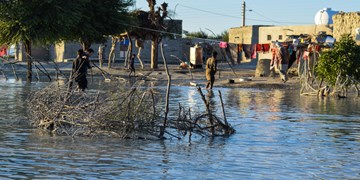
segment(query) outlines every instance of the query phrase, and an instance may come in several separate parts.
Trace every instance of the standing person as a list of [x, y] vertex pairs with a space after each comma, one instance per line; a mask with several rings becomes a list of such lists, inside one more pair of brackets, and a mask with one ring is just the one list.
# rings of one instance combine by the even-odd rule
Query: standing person
[[277, 57], [280, 65], [278, 70], [282, 81], [285, 82], [288, 80], [286, 73], [288, 69], [288, 51], [279, 43], [276, 44], [278, 49], [277, 53]]
[[286, 75], [287, 70], [288, 66], [287, 52], [285, 48], [278, 42], [276, 42], [271, 46], [273, 46], [271, 52], [272, 50], [272, 57], [270, 65], [270, 70], [275, 70], [275, 72], [279, 73], [280, 77], [283, 82], [286, 82], [288, 79]]
[[217, 71], [217, 54], [219, 54], [215, 51], [213, 51], [212, 56], [213, 57], [208, 58], [206, 64], [206, 78], [208, 81], [206, 88], [208, 89], [209, 87], [211, 90], [215, 81], [215, 75]]
[[87, 52], [85, 52], [81, 49], [79, 49], [77, 53], [77, 57], [72, 66], [72, 76], [76, 83], [77, 81], [78, 85], [78, 89], [82, 91], [84, 91], [87, 87], [88, 82], [86, 77], [87, 75], [87, 71], [90, 67], [91, 68], [89, 61], [89, 56], [91, 56], [94, 51], [91, 49], [87, 50]]
[[134, 66], [135, 54], [132, 54], [131, 58], [130, 59], [130, 65], [129, 63], [130, 66], [129, 67], [130, 69], [129, 78], [132, 72], [134, 73], [134, 78], [135, 76], [135, 67]]

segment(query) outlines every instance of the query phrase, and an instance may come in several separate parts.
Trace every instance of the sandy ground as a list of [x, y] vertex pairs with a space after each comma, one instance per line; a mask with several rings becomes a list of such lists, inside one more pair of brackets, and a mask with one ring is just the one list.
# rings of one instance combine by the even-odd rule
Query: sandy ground
[[[216, 75], [216, 79], [214, 85], [214, 89], [218, 87], [228, 87], [235, 88], [239, 87], [244, 88], [260, 88], [283, 89], [298, 89], [300, 85], [299, 81], [297, 77], [289, 77], [289, 80], [284, 84], [278, 76], [272, 77], [255, 77], [255, 73], [256, 65], [252, 64], [241, 64], [235, 65], [231, 67], [227, 64], [222, 64], [222, 63], [218, 65], [218, 71]], [[178, 65], [168, 65], [169, 74], [171, 75], [171, 85], [194, 86], [198, 86], [205, 87], [207, 82], [205, 75], [205, 71], [204, 67], [197, 69], [183, 69]], [[167, 77], [164, 65], [159, 65], [158, 69], [154, 70], [147, 68], [141, 69], [141, 66], [135, 66], [136, 70], [137, 78], [141, 78], [142, 75], [152, 72], [148, 78], [152, 80], [161, 81], [167, 81]], [[115, 66], [114, 68], [109, 68], [105, 67], [101, 68], [112, 74], [120, 76], [124, 78], [129, 78], [128, 75], [130, 71], [124, 67]], [[98, 69], [94, 67], [94, 73], [99, 73]]]
[[[297, 76], [291, 77], [289, 75], [289, 80], [284, 84], [278, 76], [272, 77], [255, 77], [256, 62], [248, 62], [246, 63], [237, 64], [230, 67], [228, 63], [218, 63], [218, 71], [215, 78], [214, 88], [221, 87], [240, 88], [259, 88], [282, 89], [300, 89], [300, 84]], [[171, 85], [192, 86], [198, 86], [205, 87], [207, 82], [205, 75], [205, 67], [196, 69], [184, 69], [180, 68], [179, 64], [172, 64], [167, 66], [171, 77]], [[136, 79], [141, 79], [145, 75], [151, 73], [146, 80], [160, 82], [167, 82], [167, 77], [164, 64], [158, 64], [158, 69], [154, 70], [150, 69], [150, 65], [146, 64], [143, 70], [138, 62], [135, 66], [136, 72]], [[113, 67], [109, 69], [106, 63], [101, 69], [108, 73], [125, 78], [129, 78], [128, 75], [130, 70], [124, 67], [123, 63], [116, 63]], [[72, 62], [58, 63], [59, 68], [66, 74], [70, 74]], [[88, 71], [89, 75], [88, 79], [92, 75], [97, 76], [102, 76], [99, 68], [94, 67], [93, 69]], [[17, 73], [25, 76], [26, 72], [26, 65], [25, 63], [18, 67]], [[55, 70], [52, 64], [43, 63], [48, 72], [54, 74]], [[4, 72], [9, 75], [14, 73], [10, 67], [7, 67]], [[33, 72], [35, 75], [35, 68], [33, 68]], [[94, 64], [98, 64], [96, 60]]]

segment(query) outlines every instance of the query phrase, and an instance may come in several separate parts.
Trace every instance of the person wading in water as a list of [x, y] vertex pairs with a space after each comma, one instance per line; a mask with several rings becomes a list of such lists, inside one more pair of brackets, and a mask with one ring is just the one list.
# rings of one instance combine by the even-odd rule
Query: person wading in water
[[208, 81], [206, 88], [207, 89], [212, 89], [213, 85], [215, 81], [215, 75], [217, 71], [217, 54], [219, 54], [215, 51], [213, 51], [212, 56], [213, 57], [208, 58], [206, 64], [206, 78]]
[[85, 52], [81, 49], [79, 49], [77, 53], [77, 57], [76, 59], [73, 63], [72, 70], [72, 74], [75, 81], [76, 82], [78, 83], [78, 89], [82, 91], [86, 91], [84, 90], [86, 89], [88, 84], [87, 77], [87, 70], [91, 68], [90, 62], [89, 61], [89, 57], [95, 52], [91, 49], [89, 49]]

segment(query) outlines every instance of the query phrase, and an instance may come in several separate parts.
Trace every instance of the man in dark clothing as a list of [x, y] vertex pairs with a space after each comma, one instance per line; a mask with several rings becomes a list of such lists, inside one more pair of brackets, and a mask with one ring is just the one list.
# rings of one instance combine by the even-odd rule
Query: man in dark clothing
[[87, 75], [87, 70], [92, 67], [91, 66], [89, 61], [89, 57], [93, 54], [94, 51], [92, 49], [88, 49], [85, 53], [82, 49], [79, 49], [78, 52], [76, 60], [73, 63], [72, 70], [72, 74], [75, 81], [76, 82], [78, 83], [78, 88], [82, 91], [84, 91], [87, 87], [88, 82], [86, 77]]

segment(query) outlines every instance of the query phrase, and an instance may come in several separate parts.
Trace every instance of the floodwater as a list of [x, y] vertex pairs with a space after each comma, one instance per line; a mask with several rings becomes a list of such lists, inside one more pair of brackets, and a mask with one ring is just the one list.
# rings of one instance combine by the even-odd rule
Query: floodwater
[[[173, 139], [153, 141], [147, 140], [121, 140], [109, 138], [95, 139], [84, 138], [54, 137], [42, 135], [28, 125], [26, 121], [26, 105], [24, 101], [28, 92], [46, 86], [48, 83], [27, 83], [8, 80], [0, 82], [0, 179], [357, 179], [360, 175], [360, 120], [359, 99], [354, 98], [338, 99], [299, 96], [297, 91], [272, 90], [235, 88], [214, 88], [212, 101], [217, 104], [218, 111], [222, 111], [219, 102], [218, 89], [222, 93], [228, 121], [235, 127], [236, 133], [230, 137], [198, 138], [190, 141], [186, 138], [182, 140]], [[202, 111], [204, 107], [195, 87], [186, 87], [172, 86], [171, 95], [171, 106], [176, 108], [179, 102], [196, 110]]]

